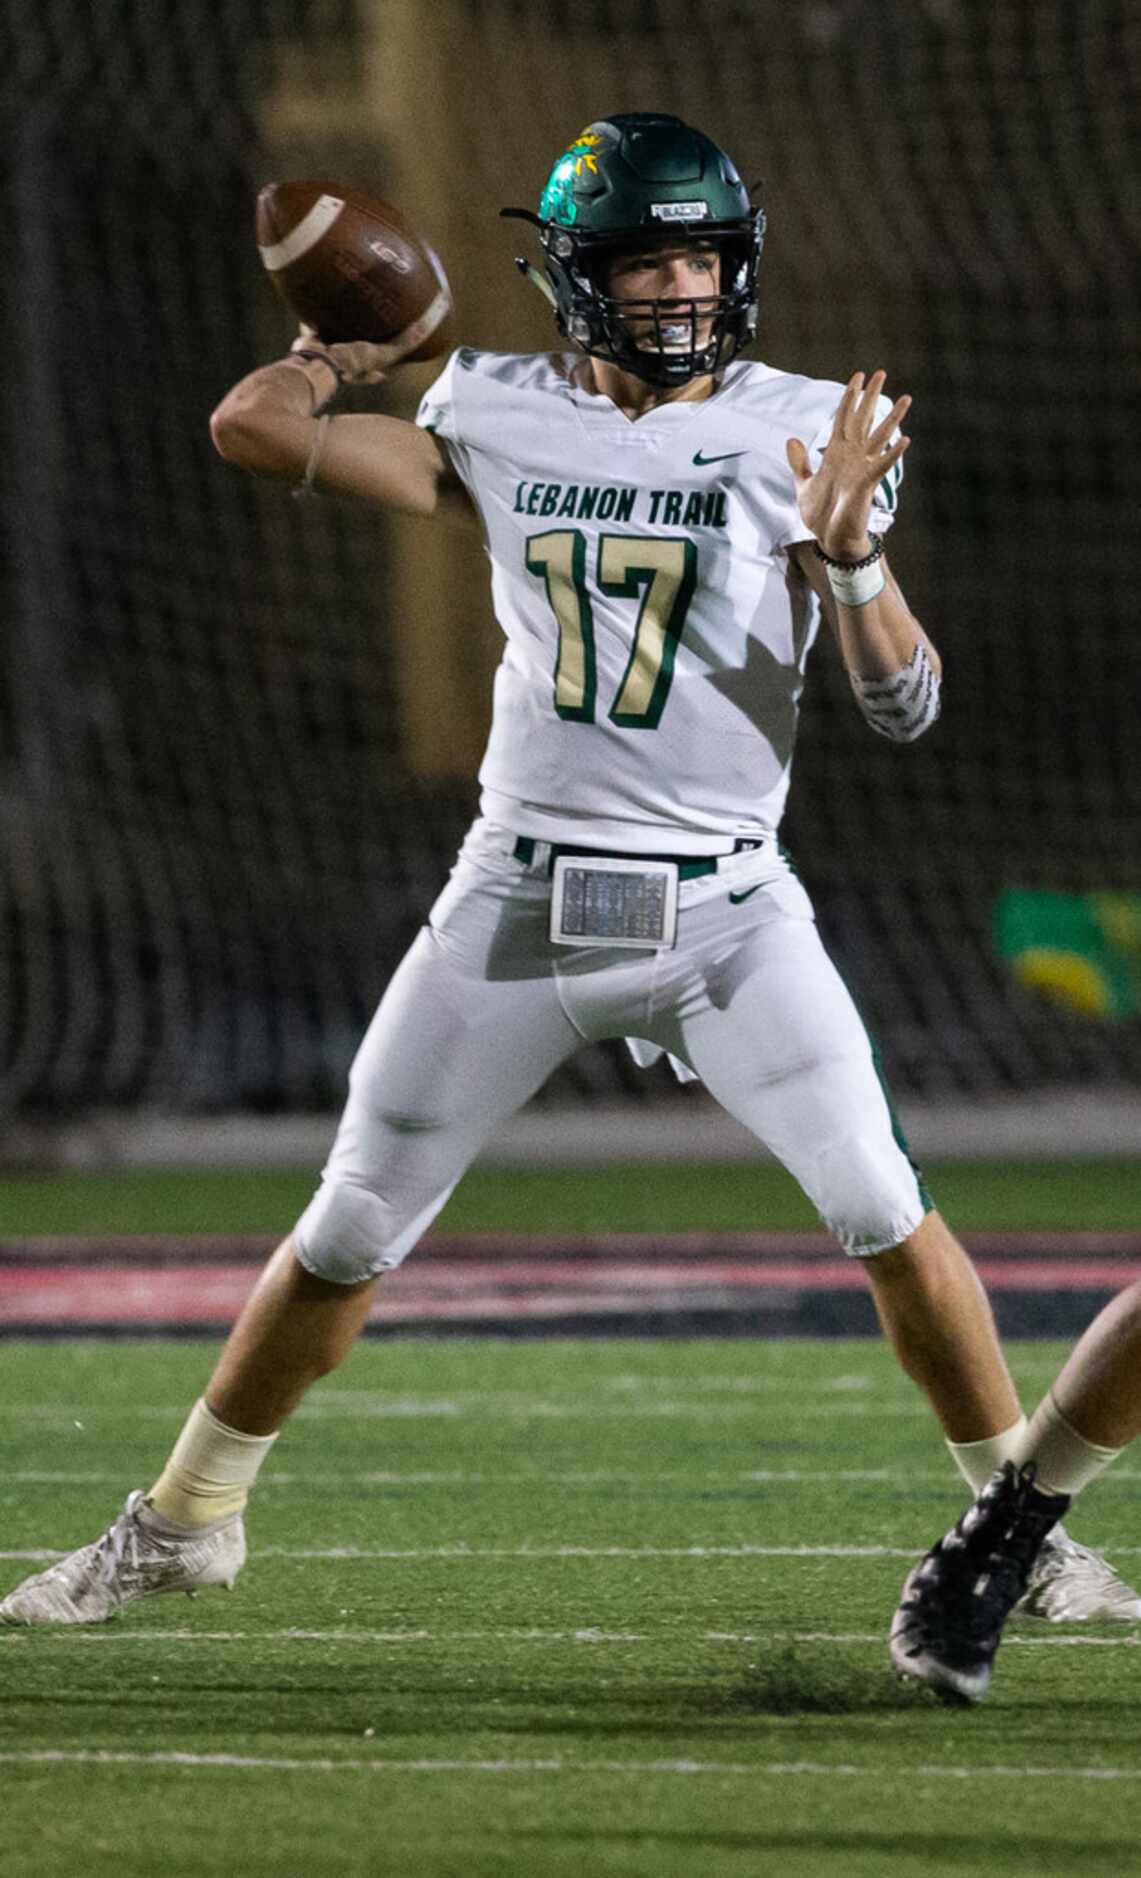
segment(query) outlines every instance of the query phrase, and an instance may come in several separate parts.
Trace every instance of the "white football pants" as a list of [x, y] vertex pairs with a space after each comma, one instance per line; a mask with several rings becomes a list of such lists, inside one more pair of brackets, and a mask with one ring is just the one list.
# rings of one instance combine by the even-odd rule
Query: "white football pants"
[[816, 931], [810, 901], [773, 844], [725, 858], [714, 873], [680, 884], [677, 947], [655, 952], [553, 945], [548, 938], [550, 892], [544, 848], [528, 865], [513, 856], [513, 834], [481, 819], [471, 829], [446, 888], [388, 987], [351, 1068], [349, 1096], [320, 1187], [294, 1231], [298, 1256], [310, 1272], [337, 1282], [354, 1283], [402, 1262], [490, 1137], [583, 1044], [614, 1037], [645, 1038], [692, 1068], [715, 1098], [786, 1165], [848, 1253], [866, 1256], [896, 1245], [916, 1229], [926, 1209], [915, 1171], [898, 1142], [865, 1029]]

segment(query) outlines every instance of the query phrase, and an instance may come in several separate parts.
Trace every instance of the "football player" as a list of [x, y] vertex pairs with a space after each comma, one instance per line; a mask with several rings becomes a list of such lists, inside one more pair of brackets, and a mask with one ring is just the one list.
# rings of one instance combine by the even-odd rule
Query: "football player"
[[[900, 1675], [930, 1684], [943, 1699], [967, 1703], [980, 1700], [986, 1691], [1004, 1626], [1036, 1574], [1039, 1590], [1064, 1560], [1050, 1551], [1050, 1538], [1075, 1495], [1096, 1479], [1141, 1432], [1141, 1283], [1137, 1281], [1106, 1306], [1082, 1336], [1045, 1398], [1035, 1411], [1013, 1457], [1007, 1459], [958, 1522], [908, 1575], [890, 1633], [890, 1655]], [[1083, 1609], [1068, 1611], [1066, 1585], [1060, 1582], [1050, 1613], [1058, 1618], [1086, 1615]], [[1038, 1565], [1046, 1547], [1046, 1568]]]
[[[399, 358], [399, 346], [321, 345], [306, 333], [289, 357], [254, 372], [225, 396], [211, 425], [221, 455], [249, 471], [480, 530], [488, 551], [496, 611], [505, 636], [477, 819], [425, 927], [391, 981], [352, 1067], [347, 1103], [319, 1190], [265, 1270], [156, 1484], [133, 1494], [104, 1537], [19, 1586], [0, 1606], [10, 1624], [99, 1622], [139, 1595], [232, 1581], [244, 1561], [243, 1507], [278, 1430], [311, 1383], [341, 1361], [370, 1312], [379, 1276], [404, 1260], [492, 1133], [584, 1042], [628, 1036], [642, 1061], [667, 1052], [785, 1163], [869, 1281], [880, 1318], [904, 1368], [926, 1393], [963, 1474], [977, 1491], [1024, 1438], [1025, 1425], [980, 1281], [901, 1146], [862, 1022], [816, 931], [811, 904], [778, 842], [808, 655], [824, 619], [871, 730], [905, 743], [925, 732], [939, 712], [940, 659], [892, 575], [883, 546], [899, 500], [908, 397], [887, 398], [882, 370], [837, 384], [799, 376], [739, 356], [754, 336], [765, 221], [723, 150], [673, 116], [630, 113], [591, 123], [557, 160], [534, 216], [543, 266], [520, 265], [551, 299], [562, 343], [537, 357], [458, 350], [423, 400], [416, 423], [329, 408], [343, 382], [372, 382]], [[1039, 1609], [1065, 1594], [1067, 1614], [1136, 1616], [1141, 1608], [1105, 1565], [1054, 1531], [1039, 1566]]]

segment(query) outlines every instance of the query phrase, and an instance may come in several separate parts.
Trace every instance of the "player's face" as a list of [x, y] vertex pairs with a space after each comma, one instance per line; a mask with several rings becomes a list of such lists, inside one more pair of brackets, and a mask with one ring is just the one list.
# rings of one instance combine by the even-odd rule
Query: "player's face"
[[[720, 253], [711, 243], [684, 243], [619, 254], [611, 264], [607, 288], [614, 299], [636, 302], [657, 302], [663, 349], [683, 352], [704, 347], [712, 336], [714, 320], [713, 309], [706, 315], [690, 303], [712, 299], [720, 293]], [[653, 313], [640, 307], [623, 322], [636, 344], [650, 350], [659, 344]], [[671, 322], [668, 316], [671, 302], [678, 316]]]

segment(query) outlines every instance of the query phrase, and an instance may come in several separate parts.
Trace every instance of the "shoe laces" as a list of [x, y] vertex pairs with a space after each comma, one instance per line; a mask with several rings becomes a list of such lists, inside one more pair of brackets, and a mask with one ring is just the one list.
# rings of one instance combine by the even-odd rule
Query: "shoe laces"
[[[982, 1641], [1000, 1627], [1005, 1615], [1023, 1593], [1043, 1540], [1059, 1515], [1047, 1505], [1034, 1505], [1036, 1468], [1029, 1462], [1020, 1469], [1008, 1461], [921, 1565], [914, 1588], [913, 1607], [926, 1635], [941, 1646], [961, 1645], [968, 1635]], [[938, 1596], [929, 1600], [923, 1595], [927, 1584], [938, 1588]]]
[[135, 1500], [133, 1495], [121, 1514], [97, 1542], [93, 1562], [95, 1580], [108, 1585], [114, 1585], [125, 1562], [136, 1572], [140, 1566], [140, 1550], [143, 1534]]
[[[952, 1528], [969, 1553], [997, 1552], [1000, 1548], [1004, 1557], [1028, 1569], [1047, 1535], [1059, 1518], [1059, 1507], [1034, 1503], [1046, 1499], [1036, 1488], [1036, 1467], [1031, 1461], [1018, 1468], [1009, 1460]], [[945, 1547], [952, 1535], [942, 1542]], [[1062, 1511], [1069, 1501], [1063, 1501]]]

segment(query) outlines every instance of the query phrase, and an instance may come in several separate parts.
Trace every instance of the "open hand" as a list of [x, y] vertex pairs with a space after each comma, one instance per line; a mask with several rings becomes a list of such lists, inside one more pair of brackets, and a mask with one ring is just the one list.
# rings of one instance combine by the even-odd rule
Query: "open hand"
[[795, 479], [797, 504], [802, 518], [826, 554], [842, 560], [859, 560], [869, 552], [868, 520], [875, 487], [906, 451], [910, 440], [902, 435], [892, 444], [890, 436], [911, 405], [910, 395], [898, 398], [883, 421], [872, 428], [886, 374], [878, 369], [865, 384], [864, 373], [854, 373], [843, 393], [820, 467], [813, 472], [806, 446], [800, 438], [790, 438], [786, 445], [787, 457]]

